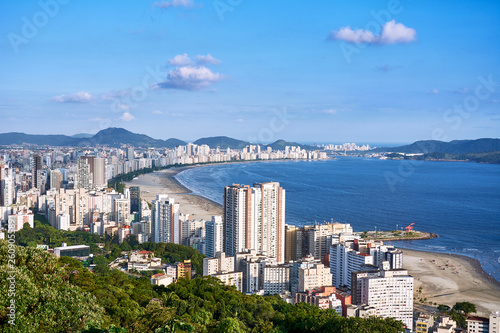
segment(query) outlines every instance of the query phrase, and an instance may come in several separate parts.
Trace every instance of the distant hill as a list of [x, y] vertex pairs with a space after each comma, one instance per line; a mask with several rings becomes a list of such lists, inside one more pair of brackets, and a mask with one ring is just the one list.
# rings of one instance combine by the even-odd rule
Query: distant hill
[[108, 128], [98, 132], [94, 135], [78, 134], [74, 136], [58, 135], [35, 135], [13, 132], [0, 134], [0, 145], [17, 145], [30, 144], [42, 146], [83, 146], [105, 145], [113, 147], [118, 147], [124, 144], [135, 146], [165, 148], [173, 148], [179, 145], [186, 145], [184, 141], [173, 138], [165, 140], [154, 139], [146, 135], [133, 133], [122, 128]]
[[168, 139], [167, 141], [158, 139], [154, 139], [146, 135], [134, 133], [122, 128], [116, 128], [112, 127], [100, 131], [90, 138], [83, 140], [80, 145], [106, 145], [116, 147], [120, 146], [124, 144], [139, 147], [158, 147], [173, 148], [178, 145], [185, 144], [185, 142], [177, 139]]
[[[61, 135], [34, 135], [22, 133], [6, 133], [0, 134], [0, 145], [6, 146], [11, 145], [21, 145], [25, 144], [43, 146], [69, 146], [90, 147], [100, 145], [114, 147], [119, 147], [123, 145], [128, 145], [138, 147], [173, 148], [180, 145], [186, 145], [186, 142], [175, 138], [164, 140], [152, 138], [144, 134], [140, 134], [134, 133], [122, 128], [111, 127], [100, 131], [94, 135], [82, 133], [71, 136]], [[201, 145], [205, 144], [213, 149], [217, 147], [224, 149], [241, 149], [253, 143], [224, 136], [211, 137], [201, 138], [195, 141], [194, 144]], [[282, 140], [278, 140], [270, 144], [259, 144], [264, 149], [270, 147], [274, 150], [285, 150], [285, 146], [297, 146], [307, 150], [313, 150], [318, 148], [311, 146]]]
[[77, 138], [89, 138], [93, 136], [93, 134], [84, 133], [81, 133], [73, 135], [70, 137]]
[[69, 136], [63, 135], [34, 135], [22, 133], [14, 132], [4, 133], [0, 134], [0, 145], [13, 145], [34, 144], [42, 146], [46, 145], [53, 146], [70, 146], [77, 145], [81, 139], [75, 138]]
[[306, 145], [293, 142], [290, 142], [282, 140], [278, 140], [274, 142], [274, 143], [266, 145], [262, 145], [265, 147], [270, 147], [274, 150], [285, 150], [286, 145], [287, 146], [298, 146], [302, 149], [309, 150], [318, 150], [319, 148], [310, 145]]
[[378, 148], [371, 151], [372, 152], [396, 152], [408, 154], [418, 154], [423, 153], [427, 154], [432, 153], [463, 154], [480, 153], [500, 151], [500, 139], [481, 138], [483, 139], [471, 140], [455, 140], [450, 142], [446, 142], [434, 140], [429, 140], [417, 141], [409, 145], [387, 148]]
[[210, 148], [214, 148], [218, 147], [221, 149], [225, 149], [229, 148], [234, 149], [240, 149], [244, 148], [252, 143], [244, 141], [227, 137], [228, 136], [216, 136], [218, 137], [213, 137], [201, 138], [195, 141], [194, 144], [201, 145], [205, 144], [209, 146]]

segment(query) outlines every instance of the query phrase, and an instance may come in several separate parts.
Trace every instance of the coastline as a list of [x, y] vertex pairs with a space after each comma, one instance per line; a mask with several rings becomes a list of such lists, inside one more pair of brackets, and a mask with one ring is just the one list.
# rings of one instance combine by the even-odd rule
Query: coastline
[[[403, 266], [414, 278], [414, 288], [415, 294], [419, 287], [422, 287], [422, 298], [427, 298], [427, 304], [430, 302], [452, 306], [457, 302], [461, 302], [468, 301], [476, 305], [479, 315], [488, 316], [491, 312], [500, 310], [500, 282], [495, 279], [482, 268], [479, 261], [473, 258], [462, 255], [432, 252], [400, 248], [403, 252]], [[418, 305], [418, 299], [413, 302]]]
[[193, 166], [184, 166], [171, 168], [141, 175], [136, 179], [125, 182], [126, 187], [137, 186], [141, 186], [141, 198], [149, 202], [155, 199], [157, 194], [167, 194], [175, 200], [175, 202], [180, 204], [180, 214], [189, 214], [194, 219], [198, 219], [210, 220], [212, 215], [222, 215], [222, 206], [211, 200], [195, 194], [178, 181], [175, 177], [177, 174], [185, 170], [202, 166], [204, 165], [195, 165]]
[[[500, 311], [500, 282], [484, 271], [479, 261], [473, 258], [461, 255], [415, 250], [398, 247], [404, 252], [404, 266], [415, 279], [414, 291], [422, 287], [422, 298], [427, 298], [427, 302], [431, 301], [436, 303], [452, 306], [457, 302], [469, 301], [477, 305], [478, 314], [487, 315], [492, 311]], [[132, 186], [141, 186], [141, 197], [150, 202], [160, 193], [168, 194], [181, 204], [180, 209], [182, 214], [190, 214], [192, 218], [210, 220], [212, 215], [222, 215], [222, 206], [216, 202], [196, 194], [177, 180], [175, 176], [185, 170], [214, 164], [197, 165], [176, 167], [142, 175], [137, 179], [125, 183], [127, 187]], [[439, 267], [447, 264], [455, 265], [456, 269], [448, 267], [443, 270]], [[277, 162], [275, 161], [249, 161], [245, 163], [266, 162]], [[452, 273], [457, 269], [459, 273]], [[434, 259], [437, 263], [430, 261]], [[226, 164], [233, 164], [231, 161]]]

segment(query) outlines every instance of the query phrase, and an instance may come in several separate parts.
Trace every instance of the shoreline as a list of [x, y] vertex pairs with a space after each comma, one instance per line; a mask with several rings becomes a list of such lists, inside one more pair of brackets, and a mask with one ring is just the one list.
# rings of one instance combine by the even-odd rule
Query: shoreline
[[[415, 279], [414, 291], [421, 285], [423, 289], [422, 296], [433, 302], [452, 306], [457, 302], [470, 301], [478, 306], [478, 313], [486, 315], [491, 311], [500, 311], [500, 283], [485, 271], [477, 259], [463, 255], [417, 250], [401, 247], [394, 245], [403, 251], [404, 266]], [[191, 165], [171, 168], [139, 176], [139, 179], [125, 182], [127, 187], [135, 185], [141, 186], [141, 198], [150, 201], [155, 198], [157, 193], [164, 193], [168, 194], [181, 204], [181, 213], [190, 214], [192, 218], [210, 220], [212, 215], [222, 215], [222, 206], [218, 203], [197, 194], [178, 181], [175, 176], [181, 172], [190, 169], [214, 164], [205, 164], [201, 165]], [[462, 270], [457, 273], [452, 273], [452, 268], [441, 270], [438, 265], [431, 262], [431, 260], [439, 261], [443, 266], [447, 261], [454, 262]], [[245, 163], [264, 162], [277, 162], [275, 161], [249, 161]], [[229, 162], [226, 164], [243, 163], [241, 162]], [[145, 189], [149, 189], [148, 193], [142, 194]]]
[[[408, 270], [409, 274], [414, 277], [414, 290], [416, 295], [419, 287], [422, 287], [422, 298], [427, 298], [427, 303], [431, 302], [439, 304], [445, 304], [451, 307], [457, 302], [468, 301], [476, 305], [478, 314], [488, 316], [491, 312], [500, 310], [500, 283], [483, 269], [478, 260], [464, 255], [416, 250], [399, 247], [403, 252], [403, 267]], [[414, 304], [420, 304], [419, 300], [415, 300]]]

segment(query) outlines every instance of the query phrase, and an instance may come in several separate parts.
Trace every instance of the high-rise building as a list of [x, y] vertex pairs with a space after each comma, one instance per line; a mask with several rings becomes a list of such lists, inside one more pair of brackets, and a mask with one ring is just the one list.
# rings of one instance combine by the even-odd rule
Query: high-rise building
[[158, 243], [162, 242], [167, 243], [173, 243], [180, 244], [181, 232], [179, 222], [179, 204], [175, 204], [174, 199], [165, 194], [158, 194], [152, 204], [152, 216], [151, 231], [152, 241]]
[[128, 160], [134, 160], [135, 156], [134, 149], [133, 147], [127, 147], [126, 154], [127, 161]]
[[84, 188], [90, 190], [96, 188], [104, 188], [107, 186], [106, 177], [106, 166], [105, 159], [93, 156], [82, 156], [78, 158], [78, 163], [76, 188]]
[[141, 211], [141, 199], [140, 194], [141, 196], [140, 186], [132, 186], [129, 188], [130, 192], [130, 211], [131, 213], [135, 212], [139, 212], [140, 215]]
[[42, 156], [38, 155], [34, 155], [33, 160], [33, 166], [32, 175], [33, 187], [39, 189], [41, 189], [42, 185], [42, 180], [41, 173], [43, 166], [43, 161]]
[[57, 189], [57, 190], [61, 188], [63, 181], [63, 175], [61, 171], [57, 169], [50, 171], [50, 188], [53, 189]]
[[203, 276], [212, 275], [216, 274], [220, 272], [234, 272], [234, 257], [226, 257], [225, 253], [221, 252], [217, 252], [213, 258], [203, 258]]
[[330, 251], [330, 270], [332, 274], [332, 282], [333, 286], [337, 287], [347, 286], [348, 288], [351, 284], [351, 272], [362, 270], [365, 265], [373, 265], [373, 257], [368, 254], [356, 251], [348, 246], [348, 244], [342, 243], [338, 244], [332, 244]]
[[106, 188], [107, 186], [106, 173], [106, 160], [103, 158], [95, 157], [94, 160], [93, 182], [94, 187], [101, 188]]
[[311, 267], [299, 268], [298, 292], [303, 292], [314, 289], [319, 287], [328, 286], [332, 286], [332, 276], [328, 267], [326, 267], [322, 264], [316, 263]]
[[334, 223], [329, 223], [327, 224], [323, 224], [308, 226], [305, 228], [307, 231], [308, 245], [308, 253], [306, 254], [311, 254], [315, 258], [321, 260], [329, 253], [331, 242], [331, 235], [337, 235], [341, 233], [352, 233], [353, 230], [350, 224]]
[[[384, 318], [393, 318], [404, 323], [407, 328], [411, 331], [413, 330], [413, 277], [408, 275], [408, 271], [403, 269], [395, 270], [379, 270], [370, 275], [363, 277], [358, 277], [356, 281], [356, 286], [352, 286], [351, 289], [360, 291], [360, 302], [357, 304], [364, 304], [375, 308], [375, 312], [376, 316]], [[351, 301], [355, 302], [354, 297]]]
[[7, 167], [0, 164], [0, 206], [5, 206], [5, 207], [9, 206], [13, 204], [15, 200], [15, 189], [12, 168]]
[[500, 333], [500, 311], [496, 311], [491, 313], [489, 319], [489, 333]]
[[91, 191], [93, 184], [94, 160], [94, 156], [81, 156], [78, 160], [78, 166], [77, 180], [75, 188], [83, 188]]
[[127, 198], [115, 198], [113, 201], [113, 212], [114, 220], [118, 223], [124, 224], [128, 226], [130, 225], [130, 200]]
[[224, 190], [224, 216], [223, 220], [224, 234], [224, 251], [229, 255], [234, 255], [247, 249], [255, 249], [258, 253], [275, 259], [279, 262], [284, 262], [285, 258], [285, 190], [279, 186], [278, 182], [268, 182], [266, 183], [256, 184], [252, 187], [235, 184], [231, 186], [226, 186]]
[[252, 211], [251, 190], [249, 186], [241, 186], [236, 184], [231, 186], [226, 186], [224, 190], [224, 206], [223, 229], [224, 234], [223, 239], [223, 248], [225, 253], [230, 256], [235, 256], [237, 252], [242, 252], [246, 249], [251, 249], [252, 247], [251, 241]]
[[206, 249], [204, 254], [208, 257], [214, 257], [217, 252], [222, 252], [223, 248], [223, 224], [221, 216], [212, 216], [211, 221], [207, 221], [205, 224], [206, 233], [205, 231], [205, 239]]

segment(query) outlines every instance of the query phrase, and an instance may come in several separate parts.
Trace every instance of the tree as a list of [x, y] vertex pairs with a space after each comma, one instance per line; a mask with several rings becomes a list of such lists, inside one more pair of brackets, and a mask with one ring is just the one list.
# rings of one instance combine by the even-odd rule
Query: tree
[[439, 305], [438, 305], [437, 309], [441, 312], [446, 312], [450, 310], [450, 307], [446, 305], [441, 304]]
[[477, 311], [476, 307], [473, 303], [467, 302], [457, 302], [453, 307], [452, 309], [457, 312], [462, 313], [466, 316], [467, 316], [471, 313], [475, 313]]

